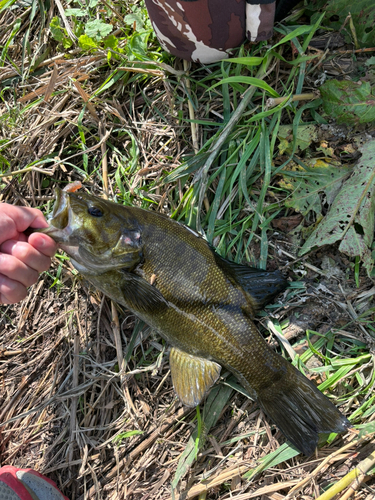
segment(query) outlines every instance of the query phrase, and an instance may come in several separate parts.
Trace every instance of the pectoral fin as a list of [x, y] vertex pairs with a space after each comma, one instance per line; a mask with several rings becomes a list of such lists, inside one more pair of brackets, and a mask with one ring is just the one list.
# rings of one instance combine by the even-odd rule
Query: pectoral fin
[[197, 406], [203, 398], [205, 394], [216, 381], [220, 374], [221, 366], [215, 362], [207, 360], [203, 358], [190, 355], [173, 346], [170, 353], [170, 366], [173, 384], [175, 391], [182, 403], [188, 406], [193, 407]]
[[141, 277], [123, 270], [122, 271], [122, 282], [123, 284], [122, 288], [125, 300], [134, 311], [135, 312], [142, 312], [151, 313], [156, 310], [160, 311], [168, 307], [168, 304], [159, 290], [155, 287], [154, 287]]

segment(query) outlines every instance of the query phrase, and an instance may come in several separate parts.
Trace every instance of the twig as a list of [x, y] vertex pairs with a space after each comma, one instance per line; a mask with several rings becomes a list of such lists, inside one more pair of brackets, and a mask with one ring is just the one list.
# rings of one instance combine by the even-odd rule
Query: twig
[[162, 71], [158, 70], [154, 70], [145, 68], [146, 69], [141, 68], [131, 67], [120, 67], [116, 69], [119, 71], [123, 71], [135, 73], [148, 74], [161, 78], [164, 77], [164, 73]]
[[279, 333], [270, 319], [266, 319], [266, 325], [268, 329], [272, 331], [273, 335], [274, 334], [293, 360], [295, 359], [296, 353], [295, 351], [289, 342], [286, 337]]
[[105, 133], [105, 127], [103, 121], [99, 121], [99, 134], [101, 141], [102, 164], [102, 168], [103, 186], [106, 200], [108, 197], [109, 192], [108, 187], [108, 164], [107, 159], [106, 138], [107, 140], [109, 134]]
[[276, 106], [289, 100], [292, 102], [298, 101], [309, 100], [313, 100], [318, 98], [320, 94], [316, 93], [308, 93], [304, 94], [297, 94], [291, 97], [285, 96], [287, 97], [271, 98], [267, 99], [266, 103], [266, 107], [267, 109], [272, 108]]
[[54, 67], [49, 81], [45, 92], [44, 99], [45, 102], [49, 102], [50, 99], [56, 83], [58, 78], [58, 68], [57, 64], [54, 64]]
[[362, 479], [362, 475], [356, 479], [354, 483], [352, 483], [344, 495], [341, 496], [339, 500], [348, 500], [358, 489], [361, 485], [361, 484], [366, 482], [371, 478], [373, 478], [373, 475], [364, 475]]
[[187, 75], [185, 81], [188, 97], [188, 101], [189, 117], [191, 121], [191, 127], [192, 139], [194, 152], [196, 155], [199, 151], [199, 148], [197, 134], [197, 126], [195, 122], [194, 124], [195, 116], [194, 109], [191, 100], [191, 88], [190, 81], [188, 77], [189, 71], [188, 73], [189, 66], [187, 61], [183, 60], [184, 69]]
[[339, 50], [335, 51], [335, 53], [340, 54], [347, 54], [360, 53], [373, 52], [375, 51], [375, 47], [371, 47], [373, 48], [361, 48], [354, 50]]
[[309, 474], [290, 490], [288, 494], [284, 500], [288, 500], [294, 497], [295, 493], [301, 489], [304, 486], [313, 478], [327, 465], [329, 465], [334, 462], [336, 458], [351, 448], [355, 447], [357, 448], [368, 436], [361, 438], [355, 442], [351, 442], [345, 445], [324, 459], [314, 471]]
[[40, 173], [51, 176], [54, 174], [55, 169], [51, 170], [45, 170], [34, 166], [31, 166], [20, 170], [4, 173], [6, 174], [0, 174], [0, 179], [4, 177], [9, 177], [25, 173], [32, 171], [40, 172]]
[[72, 30], [65, 14], [65, 11], [60, 0], [55, 0], [55, 5], [56, 3], [60, 15], [64, 24], [64, 26], [70, 39], [74, 42], [77, 40], [77, 36], [74, 34]]
[[[45, 60], [38, 65], [30, 69], [30, 73], [34, 72], [43, 67], [50, 65], [56, 61], [60, 61], [64, 63], [71, 63], [71, 59], [66, 60], [66, 57], [72, 57], [83, 52], [81, 48], [78, 48], [71, 51], [69, 51], [63, 54], [59, 54], [51, 58]], [[4, 80], [16, 77], [20, 77], [20, 71], [9, 71], [7, 74], [4, 70], [0, 76], [0, 82]], [[98, 60], [106, 60], [104, 55], [97, 56], [91, 55], [87, 57], [86, 63], [91, 62]], [[32, 61], [28, 61], [24, 63], [24, 68], [29, 67]]]
[[94, 106], [90, 101], [90, 97], [84, 90], [77, 80], [72, 80], [72, 82], [76, 88], [86, 105], [91, 115], [96, 122], [99, 123], [99, 118], [97, 114]]
[[348, 499], [354, 491], [354, 487], [358, 484], [363, 481], [367, 472], [375, 465], [375, 451], [373, 451], [368, 457], [363, 460], [352, 470], [347, 474], [340, 480], [330, 488], [317, 498], [317, 500], [330, 500], [348, 486], [353, 489], [350, 495], [345, 495]]
[[[80, 339], [81, 329], [78, 312], [76, 310], [76, 316], [77, 326], [75, 330], [74, 339], [73, 364], [72, 387], [74, 389], [78, 387], [79, 381], [79, 357]], [[76, 441], [76, 435], [77, 419], [76, 417], [78, 401], [78, 396], [74, 396], [71, 401], [70, 418], [70, 437], [68, 457], [68, 461], [73, 462], [74, 445]], [[78, 304], [78, 295], [76, 291], [76, 298], [75, 303]]]
[[111, 301], [112, 325], [113, 332], [115, 340], [116, 349], [117, 357], [119, 368], [119, 372], [121, 384], [122, 385], [124, 378], [124, 361], [120, 331], [120, 325], [117, 311], [115, 303]]
[[[163, 435], [172, 424], [186, 416], [193, 408], [183, 407], [178, 410], [177, 413], [173, 414], [162, 423], [158, 425], [156, 429], [133, 450], [121, 460], [119, 462], [117, 468], [111, 467], [111, 469], [101, 482], [102, 485], [117, 476], [118, 472], [120, 472], [127, 466], [133, 463], [138, 455], [146, 451], [160, 435]], [[95, 495], [96, 489], [94, 485], [88, 492], [87, 498], [91, 498]], [[180, 403], [176, 403], [172, 409], [176, 407]]]
[[113, 12], [117, 19], [122, 25], [122, 26], [126, 26], [126, 24], [124, 21], [124, 16], [115, 9], [111, 4], [104, 0], [102, 0], [102, 3]]

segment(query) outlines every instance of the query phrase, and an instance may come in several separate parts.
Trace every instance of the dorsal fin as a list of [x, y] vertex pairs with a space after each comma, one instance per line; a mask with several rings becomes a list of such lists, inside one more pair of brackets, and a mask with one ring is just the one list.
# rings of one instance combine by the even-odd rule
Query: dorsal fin
[[288, 282], [280, 270], [272, 271], [267, 271], [244, 265], [234, 263], [222, 257], [214, 251], [213, 251], [217, 265], [224, 271], [227, 276], [241, 286], [250, 297], [251, 304], [255, 311], [253, 312], [259, 312], [262, 308], [273, 300], [275, 296], [282, 292], [287, 287]]

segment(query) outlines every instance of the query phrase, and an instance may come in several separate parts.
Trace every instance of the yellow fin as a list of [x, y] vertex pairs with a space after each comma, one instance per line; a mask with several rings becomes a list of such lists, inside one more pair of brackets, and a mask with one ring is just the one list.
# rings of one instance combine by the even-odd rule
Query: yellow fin
[[221, 366], [215, 362], [199, 357], [188, 354], [175, 347], [172, 347], [169, 359], [173, 385], [175, 391], [182, 403], [188, 406], [193, 407], [197, 406], [203, 398], [205, 394], [218, 378], [221, 370]]

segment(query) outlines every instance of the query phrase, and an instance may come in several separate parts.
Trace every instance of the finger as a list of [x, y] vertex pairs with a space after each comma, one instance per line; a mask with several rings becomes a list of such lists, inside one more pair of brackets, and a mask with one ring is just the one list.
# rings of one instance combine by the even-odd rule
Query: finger
[[26, 287], [30, 286], [35, 283], [38, 279], [38, 272], [35, 270], [29, 267], [15, 257], [4, 253], [0, 253], [0, 273], [12, 280], [17, 281]]
[[32, 233], [28, 239], [28, 243], [33, 246], [36, 250], [40, 252], [46, 256], [50, 257], [54, 256], [57, 250], [57, 245], [51, 237], [42, 233]]
[[34, 218], [30, 225], [30, 227], [35, 228], [44, 228], [49, 226], [48, 222], [47, 221], [42, 212], [38, 209], [30, 208], [32, 209], [29, 209], [33, 211], [31, 215], [35, 217]]
[[18, 239], [18, 235], [23, 232], [29, 227], [37, 228], [42, 227], [47, 227], [48, 224], [40, 210], [32, 208], [15, 206], [3, 203], [0, 203], [0, 244], [9, 239]]
[[18, 237], [18, 241], [22, 241], [26, 242], [28, 241], [28, 237], [23, 233], [19, 233]]
[[24, 299], [27, 295], [27, 290], [25, 286], [18, 282], [10, 279], [4, 275], [0, 274], [0, 303], [7, 304], [12, 304], [20, 301]]
[[6, 254], [10, 255], [14, 257], [39, 273], [46, 270], [50, 267], [51, 259], [47, 256], [40, 252], [30, 244], [26, 242], [12, 240], [8, 240], [1, 245], [0, 251]]

